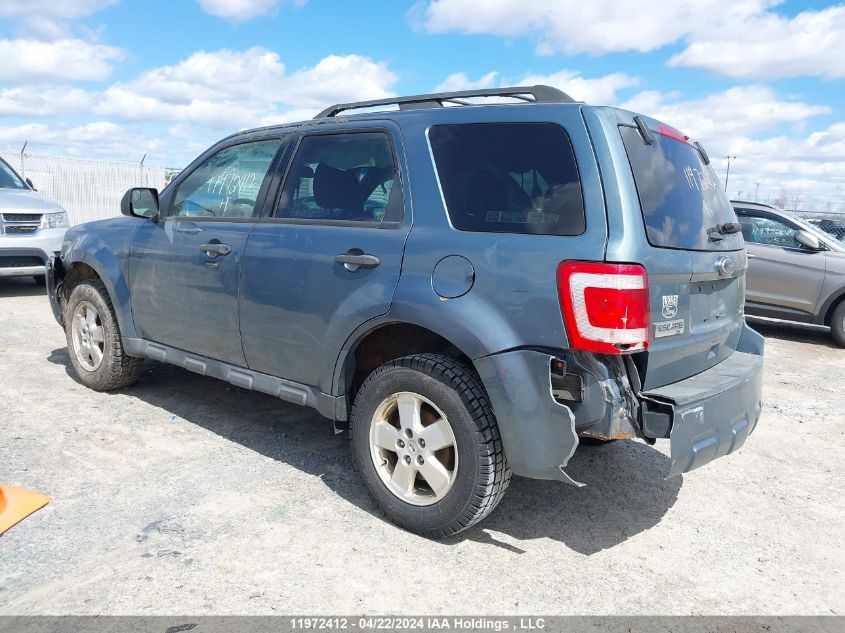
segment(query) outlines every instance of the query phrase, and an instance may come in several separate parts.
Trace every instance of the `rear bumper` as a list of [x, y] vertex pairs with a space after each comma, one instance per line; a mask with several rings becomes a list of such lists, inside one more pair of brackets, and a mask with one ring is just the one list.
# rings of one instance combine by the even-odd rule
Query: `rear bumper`
[[743, 329], [737, 350], [725, 360], [708, 370], [687, 379], [655, 389], [648, 390], [642, 394], [643, 399], [659, 403], [669, 410], [671, 421], [670, 441], [671, 453], [670, 477], [692, 470], [737, 450], [756, 427], [761, 412], [764, 339], [746, 325]]
[[[693, 377], [634, 396], [627, 379], [608, 372], [595, 375], [597, 388], [586, 389], [583, 407], [596, 398], [602, 401], [591, 404], [605, 406], [608, 429], [628, 429], [647, 438], [670, 437], [671, 459], [670, 477], [687, 472], [739, 448], [756, 426], [761, 410], [761, 401], [764, 341], [762, 337], [745, 325], [741, 333], [738, 349], [721, 363]], [[550, 380], [550, 363], [555, 357], [544, 352], [529, 350], [515, 350], [474, 360], [495, 412], [508, 461], [514, 474], [530, 478], [559, 480], [576, 484], [563, 470], [579, 445], [574, 410], [553, 398]], [[595, 364], [606, 362], [595, 356]], [[640, 424], [633, 419], [638, 415], [642, 418]]]

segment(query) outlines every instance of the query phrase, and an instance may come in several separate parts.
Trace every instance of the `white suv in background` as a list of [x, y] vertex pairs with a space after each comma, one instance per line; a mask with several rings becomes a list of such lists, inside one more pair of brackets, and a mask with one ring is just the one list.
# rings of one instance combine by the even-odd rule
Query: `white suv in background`
[[67, 213], [60, 205], [46, 198], [35, 190], [30, 180], [21, 178], [10, 165], [0, 158], [0, 277], [32, 276], [36, 283], [43, 284], [45, 280], [45, 263], [49, 257], [60, 252], [65, 232], [69, 224]]

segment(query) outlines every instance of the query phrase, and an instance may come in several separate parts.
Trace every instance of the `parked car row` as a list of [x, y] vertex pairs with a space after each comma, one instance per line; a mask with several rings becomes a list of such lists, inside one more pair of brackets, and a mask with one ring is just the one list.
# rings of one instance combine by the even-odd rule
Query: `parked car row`
[[60, 252], [65, 231], [69, 225], [67, 213], [61, 206], [38, 193], [30, 180], [22, 178], [7, 162], [0, 158], [0, 277], [32, 276], [37, 283], [44, 284], [45, 276], [45, 265], [48, 259]]

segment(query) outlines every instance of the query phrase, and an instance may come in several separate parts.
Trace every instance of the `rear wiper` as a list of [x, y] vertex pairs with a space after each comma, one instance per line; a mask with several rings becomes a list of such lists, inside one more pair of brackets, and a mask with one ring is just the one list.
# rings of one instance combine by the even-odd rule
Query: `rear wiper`
[[725, 235], [735, 234], [741, 231], [741, 225], [735, 222], [731, 223], [717, 224], [717, 225], [706, 230], [710, 239], [714, 241], [719, 241], [723, 239]]

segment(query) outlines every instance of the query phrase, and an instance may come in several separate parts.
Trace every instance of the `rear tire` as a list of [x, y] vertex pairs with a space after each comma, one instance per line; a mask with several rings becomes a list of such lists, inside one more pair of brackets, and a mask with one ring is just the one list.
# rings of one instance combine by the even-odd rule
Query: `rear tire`
[[446, 537], [467, 529], [483, 519], [497, 506], [508, 486], [511, 476], [495, 417], [482, 384], [474, 370], [452, 358], [431, 354], [419, 354], [398, 359], [380, 367], [370, 374], [357, 394], [352, 411], [352, 446], [357, 465], [371, 494], [384, 512], [397, 525], [428, 538]]
[[143, 359], [127, 356], [123, 348], [119, 328], [108, 293], [99, 279], [86, 279], [72, 289], [64, 314], [66, 336], [70, 361], [79, 379], [85, 386], [98, 391], [108, 391], [122, 388], [136, 382], [142, 371]]
[[834, 311], [831, 320], [831, 331], [834, 339], [837, 344], [842, 347], [845, 347], [845, 300], [842, 300]]

